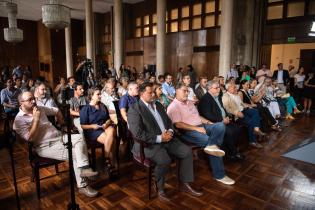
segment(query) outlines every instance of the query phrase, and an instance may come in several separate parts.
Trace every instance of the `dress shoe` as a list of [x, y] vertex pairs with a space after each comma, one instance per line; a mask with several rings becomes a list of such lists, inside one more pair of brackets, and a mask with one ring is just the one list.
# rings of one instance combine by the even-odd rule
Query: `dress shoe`
[[180, 187], [180, 191], [183, 192], [185, 192], [193, 196], [198, 197], [202, 196], [204, 194], [201, 192], [199, 192], [193, 189], [189, 184], [190, 183], [182, 183]]
[[225, 155], [225, 152], [219, 148], [217, 147], [219, 146], [213, 145], [209, 146], [207, 146], [204, 148], [204, 152], [210, 155], [221, 157]]
[[229, 156], [229, 160], [230, 159], [234, 161], [238, 161], [245, 160], [245, 156], [243, 154], [239, 153], [237, 153], [237, 154]]
[[164, 190], [159, 190], [158, 193], [158, 197], [160, 201], [165, 202], [170, 202], [170, 200], [165, 193]]

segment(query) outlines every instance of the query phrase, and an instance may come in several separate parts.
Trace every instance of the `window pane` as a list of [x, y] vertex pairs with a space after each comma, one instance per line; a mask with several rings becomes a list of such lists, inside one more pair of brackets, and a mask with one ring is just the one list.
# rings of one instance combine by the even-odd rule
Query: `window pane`
[[205, 12], [208, 13], [215, 12], [215, 1], [208, 1], [207, 3], [206, 1], [205, 8]]
[[157, 34], [157, 26], [153, 26], [152, 30], [153, 28], [152, 32], [154, 36], [155, 35]]
[[276, 5], [274, 6], [269, 6], [268, 8], [268, 12], [267, 19], [269, 20], [274, 19], [278, 19], [282, 18], [283, 14], [283, 5]]
[[192, 29], [200, 29], [201, 27], [201, 17], [196, 17], [198, 18], [194, 18], [192, 24]]
[[141, 28], [139, 28], [135, 30], [135, 37], [141, 37]]
[[310, 1], [309, 6], [309, 14], [310, 14], [314, 15], [315, 13], [315, 1]]
[[157, 16], [158, 15], [154, 14], [152, 16], [152, 23], [157, 23]]
[[145, 15], [147, 16], [144, 16], [144, 25], [148, 25], [149, 23], [149, 15]]
[[201, 7], [202, 7], [201, 3], [196, 3], [198, 4], [194, 4], [193, 7], [193, 15], [200, 15], [201, 13]]
[[293, 17], [300, 16], [304, 16], [304, 7], [305, 3], [303, 2], [291, 2], [293, 3], [288, 3], [287, 12], [287, 17]]
[[107, 25], [105, 25], [105, 33], [109, 33], [109, 26]]
[[189, 6], [185, 6], [183, 7], [182, 8], [182, 17], [189, 17]]
[[223, 10], [221, 9], [222, 7], [222, 0], [219, 0], [219, 11]]
[[268, 3], [279, 2], [284, 0], [268, 0]]
[[211, 27], [215, 26], [215, 15], [207, 15], [205, 18], [204, 22], [204, 26], [207, 27]]
[[171, 20], [177, 19], [178, 17], [178, 9], [175, 9], [171, 10]]
[[165, 30], [167, 34], [168, 32], [168, 23], [166, 23], [166, 29]]
[[149, 27], [144, 27], [144, 36], [149, 36]]
[[166, 22], [168, 19], [168, 12], [166, 10]]
[[189, 20], [186, 19], [186, 20], [181, 21], [181, 31], [184, 31], [189, 30]]
[[136, 26], [141, 26], [141, 17], [137, 17], [139, 18], [136, 18]]
[[177, 32], [178, 30], [178, 25], [177, 20], [176, 22], [172, 22], [171, 25], [171, 32]]

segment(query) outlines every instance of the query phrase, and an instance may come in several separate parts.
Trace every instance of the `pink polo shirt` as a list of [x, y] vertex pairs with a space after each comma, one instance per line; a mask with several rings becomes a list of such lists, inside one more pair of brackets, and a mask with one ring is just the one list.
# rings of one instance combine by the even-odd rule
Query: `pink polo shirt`
[[202, 124], [202, 122], [199, 114], [197, 109], [194, 104], [190, 101], [182, 102], [178, 100], [175, 98], [172, 103], [168, 106], [167, 111], [168, 116], [169, 116], [173, 123], [180, 122], [195, 126]]

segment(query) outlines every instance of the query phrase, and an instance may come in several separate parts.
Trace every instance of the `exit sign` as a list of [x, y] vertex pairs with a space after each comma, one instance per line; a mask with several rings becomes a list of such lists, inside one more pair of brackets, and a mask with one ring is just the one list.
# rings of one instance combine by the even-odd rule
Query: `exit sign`
[[287, 40], [288, 43], [295, 43], [296, 39], [296, 37], [288, 37]]

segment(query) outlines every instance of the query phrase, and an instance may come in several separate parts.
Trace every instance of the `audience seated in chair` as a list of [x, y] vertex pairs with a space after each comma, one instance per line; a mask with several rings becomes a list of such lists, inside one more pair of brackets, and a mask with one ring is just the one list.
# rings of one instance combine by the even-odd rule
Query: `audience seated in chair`
[[70, 106], [70, 114], [73, 120], [73, 124], [79, 132], [79, 133], [83, 134], [83, 131], [81, 127], [80, 120], [80, 108], [85, 105], [87, 104], [87, 100], [85, 96], [84, 95], [84, 89], [82, 84], [78, 83], [77, 83], [73, 85], [74, 91], [74, 97], [70, 98], [71, 99], [67, 102]]
[[84, 135], [88, 144], [92, 144], [98, 142], [104, 145], [105, 151], [106, 164], [105, 166], [109, 176], [111, 177], [114, 176], [117, 171], [113, 165], [113, 162], [117, 160], [115, 160], [116, 156], [114, 152], [116, 139], [116, 129], [112, 121], [109, 116], [109, 113], [105, 105], [101, 103], [101, 93], [100, 89], [96, 88], [90, 88], [88, 92], [89, 103], [81, 108], [80, 113], [80, 120], [81, 126], [84, 132]]
[[[30, 92], [24, 92], [19, 95], [20, 110], [16, 117], [13, 125], [14, 129], [21, 138], [27, 141], [31, 141], [35, 147], [36, 153], [40, 156], [60, 160], [68, 160], [68, 151], [64, 142], [67, 142], [67, 135], [64, 135], [58, 130], [48, 121], [47, 114], [50, 115], [55, 114], [59, 123], [63, 124], [62, 114], [56, 109], [47, 107], [37, 106], [34, 95]], [[78, 188], [80, 193], [90, 197], [94, 197], [99, 193], [90, 187], [85, 177], [94, 177], [99, 173], [92, 171], [89, 167], [89, 163], [87, 153], [86, 145], [81, 134], [77, 134], [71, 135], [73, 148], [73, 167]]]
[[250, 145], [256, 148], [262, 148], [262, 145], [258, 143], [255, 134], [263, 136], [264, 135], [265, 135], [260, 129], [261, 124], [260, 121], [261, 119], [259, 114], [257, 110], [250, 107], [243, 103], [239, 95], [238, 96], [237, 88], [234, 82], [228, 82], [226, 85], [227, 92], [223, 94], [222, 101], [223, 105], [225, 109], [229, 114], [233, 115], [236, 120], [247, 125], [248, 127], [248, 134]]
[[[165, 201], [169, 200], [166, 195], [164, 190], [165, 176], [171, 163], [171, 157], [173, 156], [179, 159], [180, 165], [180, 179], [181, 183], [180, 190], [188, 193], [194, 196], [199, 196], [203, 195], [190, 187], [189, 183], [193, 181], [193, 162], [191, 149], [173, 136], [173, 126], [171, 121], [168, 117], [163, 106], [159, 102], [154, 101], [153, 84], [145, 82], [139, 87], [140, 96], [140, 100], [129, 108], [128, 113], [128, 123], [130, 131], [135, 138], [144, 142], [149, 146], [144, 148], [145, 156], [156, 164], [154, 171], [157, 184], [159, 200]], [[140, 147], [139, 143], [135, 142], [132, 151], [135, 155], [139, 155], [140, 151]]]
[[223, 160], [222, 156], [224, 156], [225, 152], [219, 148], [222, 145], [225, 131], [225, 124], [222, 122], [217, 123], [213, 123], [206, 119], [200, 116], [197, 109], [192, 101], [188, 100], [188, 89], [186, 85], [182, 83], [178, 83], [176, 86], [176, 97], [173, 101], [168, 108], [167, 113], [170, 118], [175, 125], [176, 128], [181, 130], [182, 132], [181, 138], [186, 141], [190, 143], [196, 144], [198, 146], [204, 147], [204, 151], [209, 155], [209, 164], [211, 165], [214, 178], [219, 181], [225, 184], [231, 185], [235, 183], [232, 179], [225, 175]]
[[226, 126], [223, 144], [229, 158], [233, 160], [242, 160], [246, 157], [237, 151], [237, 141], [240, 134], [241, 129], [239, 125], [231, 121], [231, 120], [227, 115], [227, 113], [223, 106], [222, 102], [222, 98], [219, 96], [220, 92], [220, 86], [218, 82], [213, 80], [206, 83], [206, 89], [207, 91], [200, 100], [198, 106], [198, 110], [201, 116], [213, 123], [224, 122]]
[[13, 84], [13, 80], [9, 78], [9, 79], [6, 80], [6, 88], [2, 89], [1, 92], [1, 103], [4, 109], [4, 112], [9, 116], [13, 116], [13, 117], [18, 113], [19, 109], [18, 97], [21, 92], [21, 90], [20, 89], [16, 89]]
[[208, 79], [207, 81], [207, 77], [200, 77], [199, 80], [199, 84], [197, 84], [198, 86], [195, 90], [196, 97], [199, 99], [197, 100], [201, 100], [202, 96], [207, 93], [206, 86]]
[[119, 107], [122, 118], [127, 122], [127, 113], [130, 106], [138, 101], [138, 91], [139, 87], [137, 83], [133, 82], [130, 82], [128, 85], [128, 92], [120, 98], [119, 103]]

